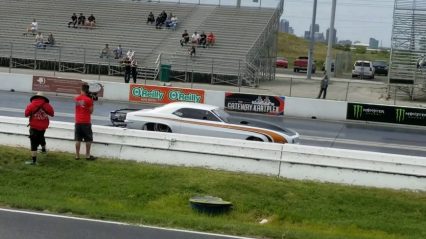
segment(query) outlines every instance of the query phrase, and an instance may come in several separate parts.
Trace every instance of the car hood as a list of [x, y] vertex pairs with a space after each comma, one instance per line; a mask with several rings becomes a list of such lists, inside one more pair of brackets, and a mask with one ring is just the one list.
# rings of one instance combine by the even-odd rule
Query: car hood
[[251, 118], [245, 117], [241, 117], [232, 116], [228, 117], [228, 123], [238, 125], [243, 125], [253, 127], [257, 127], [272, 130], [278, 132], [283, 133], [289, 136], [294, 136], [298, 134], [295, 131], [285, 128], [279, 126], [275, 124], [260, 120], [256, 120]]

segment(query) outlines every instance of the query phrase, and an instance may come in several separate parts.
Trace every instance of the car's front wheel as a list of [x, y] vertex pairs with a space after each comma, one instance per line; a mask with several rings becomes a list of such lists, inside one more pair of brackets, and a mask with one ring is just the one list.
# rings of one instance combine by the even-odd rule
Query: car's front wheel
[[169, 126], [162, 124], [155, 124], [154, 127], [154, 131], [161, 132], [167, 132], [171, 133], [172, 132]]

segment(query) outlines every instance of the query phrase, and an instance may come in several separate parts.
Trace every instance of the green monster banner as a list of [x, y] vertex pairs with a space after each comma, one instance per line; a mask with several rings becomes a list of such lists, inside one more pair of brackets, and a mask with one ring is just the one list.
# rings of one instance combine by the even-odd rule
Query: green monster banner
[[403, 107], [393, 106], [379, 105], [356, 103], [348, 103], [347, 119], [352, 120], [366, 121], [377, 122], [394, 123], [398, 124], [415, 125], [426, 126], [426, 108], [419, 108]]

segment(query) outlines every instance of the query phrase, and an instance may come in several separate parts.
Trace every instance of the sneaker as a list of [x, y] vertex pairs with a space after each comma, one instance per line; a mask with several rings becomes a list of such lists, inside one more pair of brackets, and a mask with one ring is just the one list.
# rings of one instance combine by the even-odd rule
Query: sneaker
[[42, 148], [41, 151], [41, 153], [47, 153], [46, 148]]
[[87, 156], [86, 160], [91, 161], [93, 161], [97, 159], [96, 157], [92, 156], [88, 157]]
[[28, 165], [37, 165], [37, 162], [33, 162], [32, 160], [30, 161], [26, 161], [25, 164]]

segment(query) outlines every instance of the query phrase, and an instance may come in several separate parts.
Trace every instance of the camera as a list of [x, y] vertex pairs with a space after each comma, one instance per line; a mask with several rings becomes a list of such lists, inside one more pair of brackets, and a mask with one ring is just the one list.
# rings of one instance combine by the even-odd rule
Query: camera
[[99, 83], [84, 83], [83, 88], [83, 89], [88, 97], [89, 97], [94, 101], [98, 101], [99, 97], [98, 94], [103, 90], [103, 86]]
[[87, 92], [87, 96], [90, 97], [93, 101], [97, 101], [98, 99], [98, 95], [97, 94], [99, 93], [95, 92], [89, 92], [91, 91]]

